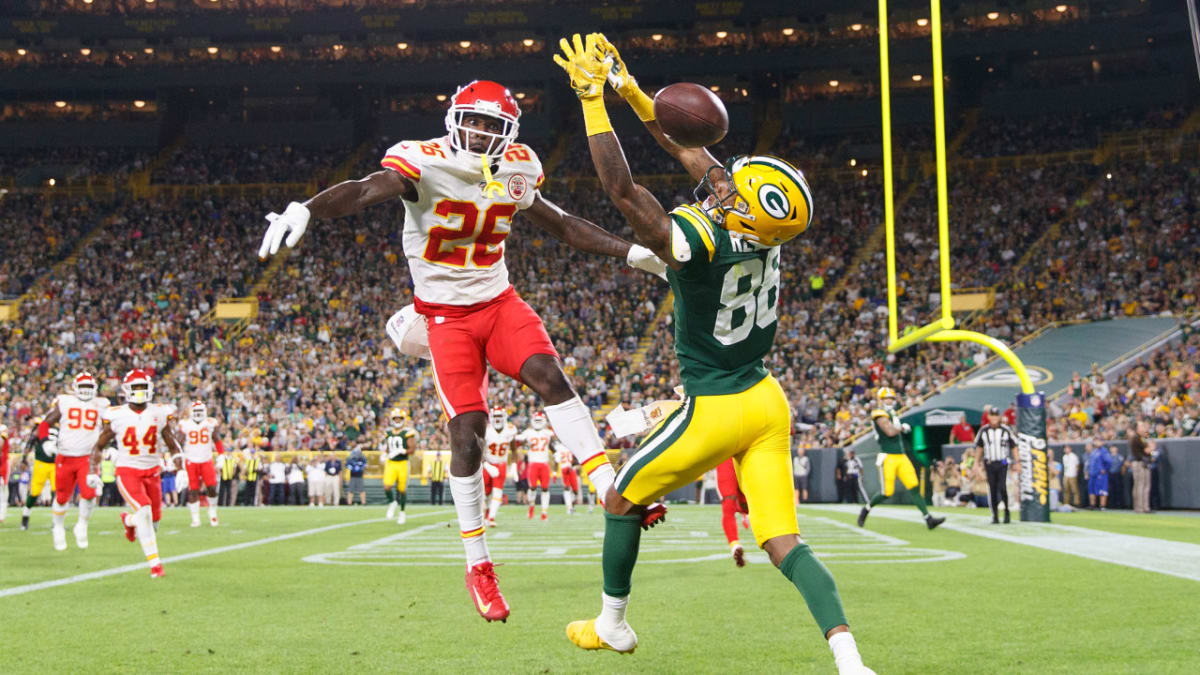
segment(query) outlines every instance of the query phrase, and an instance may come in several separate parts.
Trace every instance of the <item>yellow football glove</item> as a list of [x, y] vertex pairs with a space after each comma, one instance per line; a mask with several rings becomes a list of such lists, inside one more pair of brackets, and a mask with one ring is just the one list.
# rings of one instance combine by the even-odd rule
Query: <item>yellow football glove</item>
[[577, 32], [570, 43], [564, 38], [559, 40], [563, 55], [554, 54], [553, 60], [568, 74], [572, 88], [580, 99], [584, 114], [587, 136], [613, 131], [603, 101], [603, 87], [610, 67], [596, 46], [597, 33], [587, 35], [586, 44]]
[[611, 66], [607, 74], [608, 83], [627, 101], [638, 116], [644, 123], [655, 119], [652, 99], [642, 91], [636, 80], [629, 72], [618, 51], [612, 43], [602, 34], [596, 34], [596, 46], [605, 56], [605, 61], [611, 61]]

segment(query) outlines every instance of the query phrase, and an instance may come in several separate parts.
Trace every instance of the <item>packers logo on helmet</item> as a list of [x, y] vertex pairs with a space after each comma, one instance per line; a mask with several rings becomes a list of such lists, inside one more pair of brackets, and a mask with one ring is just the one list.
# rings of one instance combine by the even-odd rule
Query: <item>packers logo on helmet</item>
[[723, 198], [719, 196], [713, 186], [714, 170], [719, 173], [722, 167], [714, 166], [696, 189], [696, 196], [705, 212], [713, 221], [727, 230], [740, 233], [748, 239], [765, 246], [777, 246], [806, 231], [812, 220], [812, 202], [811, 191], [801, 171], [783, 159], [767, 155], [734, 156], [723, 167], [730, 190]]
[[393, 408], [389, 415], [392, 425], [398, 427], [402, 426], [409, 422], [409, 415], [408, 411], [400, 408]]
[[894, 390], [888, 387], [881, 387], [877, 390], [876, 397], [880, 400], [891, 398], [896, 398], [896, 394]]

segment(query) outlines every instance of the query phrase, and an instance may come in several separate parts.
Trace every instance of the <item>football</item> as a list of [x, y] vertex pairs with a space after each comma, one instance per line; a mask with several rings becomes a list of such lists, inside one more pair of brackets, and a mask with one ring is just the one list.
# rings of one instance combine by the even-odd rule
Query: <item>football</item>
[[707, 88], [696, 83], [681, 82], [664, 87], [654, 96], [654, 112], [661, 129], [676, 144], [686, 147], [704, 147], [719, 142], [727, 133], [729, 126], [728, 114], [721, 100]]

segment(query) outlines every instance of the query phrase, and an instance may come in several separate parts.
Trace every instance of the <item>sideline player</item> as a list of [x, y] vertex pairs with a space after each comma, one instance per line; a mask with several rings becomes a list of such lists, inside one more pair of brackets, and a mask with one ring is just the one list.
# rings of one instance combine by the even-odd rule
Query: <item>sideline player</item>
[[9, 458], [10, 443], [9, 428], [0, 422], [0, 524], [2, 525], [7, 515], [9, 494], [8, 492]]
[[[790, 472], [790, 407], [781, 387], [762, 364], [776, 337], [781, 245], [806, 230], [811, 220], [812, 198], [801, 172], [781, 159], [762, 155], [733, 157], [721, 167], [704, 148], [684, 149], [667, 140], [655, 122], [652, 101], [637, 86], [615, 50], [601, 34], [589, 34], [586, 47], [577, 33], [571, 42], [559, 41], [565, 55], [553, 58], [566, 71], [582, 105], [591, 156], [603, 188], [643, 241], [668, 265], [668, 277], [674, 292], [675, 346], [685, 393], [684, 403], [647, 436], [623, 467], [604, 501], [606, 526], [602, 558], [603, 599], [600, 617], [567, 625], [567, 637], [580, 648], [632, 652], [638, 641], [625, 616], [641, 537], [640, 512], [656, 498], [692, 482], [732, 456], [752, 513], [755, 538], [773, 563], [798, 588], [833, 652], [840, 673], [868, 674], [850, 632], [834, 578], [799, 536]], [[635, 183], [604, 107], [603, 86], [610, 75], [616, 89], [630, 104], [659, 143], [699, 182], [696, 202], [667, 212], [649, 191]]]
[[492, 408], [489, 414], [489, 424], [485, 434], [485, 449], [483, 469], [484, 494], [491, 497], [487, 512], [486, 523], [489, 527], [496, 527], [495, 517], [503, 500], [503, 489], [506, 482], [508, 457], [517, 433], [516, 427], [508, 422], [507, 412], [504, 408], [497, 406]]
[[749, 509], [745, 494], [741, 490], [736, 473], [734, 460], [730, 458], [716, 467], [717, 490], [721, 497], [722, 515], [722, 527], [730, 548], [731, 555], [737, 567], [745, 567], [744, 549], [739, 540], [738, 533], [737, 515], [741, 514], [745, 525]]
[[558, 468], [563, 485], [563, 496], [568, 516], [575, 513], [574, 505], [580, 499], [579, 494], [580, 487], [577, 473], [573, 465], [573, 457], [569, 450], [559, 442], [555, 441], [553, 445], [555, 462]]
[[536, 503], [541, 502], [541, 520], [547, 520], [550, 497], [551, 470], [550, 463], [550, 446], [555, 437], [554, 431], [548, 428], [545, 412], [537, 411], [532, 414], [529, 428], [521, 432], [516, 438], [518, 442], [524, 444], [528, 449], [525, 456], [528, 462], [528, 478], [530, 493], [528, 519], [533, 519]]
[[[218, 420], [209, 417], [205, 403], [197, 400], [192, 403], [189, 409], [189, 417], [180, 421], [178, 427], [181, 434], [188, 487], [188, 505], [191, 516], [191, 527], [201, 527], [200, 506], [206, 507], [211, 527], [216, 527], [219, 523], [217, 515], [217, 484], [214, 460], [214, 450], [218, 453], [224, 453], [223, 445], [217, 436]], [[199, 492], [203, 483], [204, 493]]]
[[408, 411], [394, 407], [389, 414], [390, 426], [386, 431], [383, 446], [385, 465], [383, 484], [388, 501], [387, 519], [397, 518], [397, 524], [404, 524], [406, 520], [405, 508], [407, 500], [408, 460], [411, 452], [416, 449], [418, 433], [412, 426]]
[[160, 519], [162, 502], [159, 453], [160, 440], [171, 452], [180, 452], [173, 426], [175, 405], [152, 403], [153, 385], [150, 376], [142, 369], [133, 369], [122, 380], [122, 392], [126, 401], [123, 405], [109, 407], [102, 416], [103, 428], [93, 450], [93, 461], [98, 462], [104, 447], [113, 441], [117, 441], [116, 482], [130, 512], [121, 511], [120, 518], [128, 541], [139, 541], [150, 567], [150, 578], [159, 578], [165, 575], [158, 553], [156, 537], [157, 523]]
[[53, 444], [55, 461], [55, 499], [52, 505], [53, 519], [53, 542], [56, 550], [62, 551], [67, 549], [65, 525], [67, 508], [77, 486], [80, 494], [78, 519], [73, 531], [77, 546], [82, 549], [88, 548], [88, 522], [96, 504], [96, 488], [99, 480], [90, 476], [90, 457], [92, 448], [100, 433], [100, 417], [109, 406], [108, 398], [96, 397], [98, 383], [89, 372], [81, 372], [74, 378], [71, 394], [57, 395], [52, 409], [45, 415], [43, 424], [47, 427], [46, 444]]
[[[261, 259], [276, 253], [283, 242], [295, 247], [312, 219], [352, 215], [370, 206], [399, 198], [404, 210], [403, 247], [415, 289], [416, 311], [426, 317], [434, 381], [447, 417], [452, 456], [449, 481], [466, 555], [466, 586], [478, 612], [488, 621], [507, 619], [510, 610], [500, 590], [484, 537], [482, 459], [487, 409], [487, 365], [531, 388], [544, 402], [547, 415], [562, 440], [603, 491], [615, 477], [587, 408], [570, 384], [540, 318], [511, 287], [504, 258], [505, 242], [518, 210], [536, 226], [580, 251], [625, 259], [632, 266], [659, 274], [663, 263], [647, 249], [622, 240], [589, 221], [567, 213], [541, 196], [542, 164], [530, 148], [516, 142], [520, 107], [507, 88], [492, 81], [476, 80], [459, 89], [451, 99], [445, 122], [447, 135], [424, 141], [403, 141], [391, 147], [381, 162], [383, 169], [364, 178], [336, 184], [303, 203], [291, 202], [282, 214], [268, 214], [270, 223], [258, 253]], [[647, 512], [647, 527], [661, 519], [665, 510], [660, 506]]]
[[902, 435], [911, 432], [909, 424], [901, 423], [896, 407], [897, 401], [895, 391], [888, 387], [880, 387], [877, 391], [878, 407], [871, 411], [875, 438], [879, 444], [882, 457], [881, 474], [882, 492], [872, 497], [860, 512], [857, 522], [860, 527], [864, 525], [871, 509], [891, 497], [894, 492], [894, 482], [898, 477], [914, 503], [924, 516], [927, 527], [931, 530], [944, 522], [945, 518], [934, 517], [928, 510], [926, 503], [918, 488], [919, 484], [914, 465], [906, 453]]
[[49, 485], [53, 492], [56, 483], [55, 468], [55, 455], [57, 451], [57, 427], [52, 428], [39, 417], [33, 420], [34, 428], [27, 438], [26, 452], [32, 450], [34, 457], [28, 494], [22, 511], [21, 530], [28, 530], [33, 509], [36, 505], [44, 488]]

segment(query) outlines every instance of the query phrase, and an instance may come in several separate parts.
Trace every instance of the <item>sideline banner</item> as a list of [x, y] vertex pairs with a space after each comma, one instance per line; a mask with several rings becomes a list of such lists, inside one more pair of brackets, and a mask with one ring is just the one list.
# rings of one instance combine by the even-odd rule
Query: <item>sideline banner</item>
[[1018, 394], [1017, 399], [1017, 434], [1019, 458], [1021, 463], [1020, 484], [1020, 520], [1024, 522], [1050, 522], [1049, 490], [1047, 456], [1047, 431], [1045, 397], [1042, 392], [1031, 394]]

